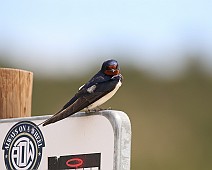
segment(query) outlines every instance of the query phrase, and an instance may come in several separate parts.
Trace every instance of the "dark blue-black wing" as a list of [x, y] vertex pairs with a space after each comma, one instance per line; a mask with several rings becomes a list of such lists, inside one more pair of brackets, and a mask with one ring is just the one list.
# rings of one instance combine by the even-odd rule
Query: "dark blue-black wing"
[[117, 78], [113, 79], [112, 79], [108, 81], [102, 82], [95, 85], [95, 84], [92, 86], [96, 86], [93, 92], [87, 90], [87, 88], [84, 88], [80, 89], [78, 93], [65, 105], [61, 111], [57, 113], [43, 123], [43, 126], [50, 124], [63, 119], [87, 107], [91, 104], [93, 103], [113, 90], [118, 82], [120, 77]]

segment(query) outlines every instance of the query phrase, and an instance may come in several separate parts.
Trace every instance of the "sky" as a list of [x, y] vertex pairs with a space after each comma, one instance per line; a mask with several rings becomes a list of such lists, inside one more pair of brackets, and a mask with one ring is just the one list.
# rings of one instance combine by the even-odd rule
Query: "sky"
[[212, 0], [110, 0], [38, 0], [34, 1], [22, 0], [15, 0], [5, 1], [1, 0], [0, 11], [0, 53], [7, 53], [9, 57], [8, 61], [14, 63], [19, 67], [24, 67], [36, 72], [44, 74], [76, 74], [81, 68], [82, 73], [91, 67], [97, 67], [96, 65], [109, 58], [116, 58], [123, 63], [128, 63], [156, 74], [173, 74], [178, 72], [184, 68], [188, 59], [187, 54], [194, 53], [201, 54], [200, 59], [205, 68], [212, 68], [212, 9]]

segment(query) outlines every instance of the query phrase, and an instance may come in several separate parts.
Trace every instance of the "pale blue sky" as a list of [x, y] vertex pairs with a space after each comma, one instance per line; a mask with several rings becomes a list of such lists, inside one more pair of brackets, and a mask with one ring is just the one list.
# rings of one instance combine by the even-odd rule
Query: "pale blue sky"
[[[144, 69], [151, 70], [156, 72], [169, 73], [184, 67], [186, 61], [183, 53], [195, 50], [205, 54], [204, 62], [207, 67], [212, 66], [212, 48], [212, 0], [107, 0], [38, 0], [34, 1], [24, 0], [18, 0], [5, 1], [1, 0], [0, 11], [0, 50], [4, 52], [6, 50], [12, 57], [8, 60], [16, 62], [18, 67], [26, 66], [33, 71], [38, 72], [50, 72], [59, 71], [59, 74], [64, 71], [70, 73], [76, 71], [78, 67], [83, 68], [90, 68], [90, 64], [94, 62], [99, 64], [105, 59], [119, 57], [118, 59], [122, 61], [128, 60], [134, 64]], [[122, 58], [126, 54], [127, 58]]]

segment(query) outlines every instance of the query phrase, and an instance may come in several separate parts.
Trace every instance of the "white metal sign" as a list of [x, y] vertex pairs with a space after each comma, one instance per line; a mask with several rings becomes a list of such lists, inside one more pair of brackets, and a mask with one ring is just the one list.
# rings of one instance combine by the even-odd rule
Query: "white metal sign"
[[42, 116], [26, 118], [6, 119], [0, 120], [0, 143], [1, 147], [0, 154], [0, 169], [5, 169], [9, 170], [11, 169], [24, 170], [28, 169], [51, 170], [74, 169], [81, 170], [130, 170], [130, 157], [131, 135], [131, 127], [129, 118], [124, 112], [118, 111], [109, 110], [87, 114], [82, 112], [76, 114], [68, 118], [47, 126], [37, 126], [37, 125], [51, 116]]

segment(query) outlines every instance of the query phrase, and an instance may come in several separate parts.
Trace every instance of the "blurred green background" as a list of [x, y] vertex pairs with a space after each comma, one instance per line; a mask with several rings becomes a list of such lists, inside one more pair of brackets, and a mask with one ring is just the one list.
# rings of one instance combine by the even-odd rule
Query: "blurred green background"
[[[212, 109], [212, 80], [211, 76], [202, 72], [197, 62], [192, 61], [183, 75], [170, 79], [161, 79], [154, 77], [143, 71], [138, 70], [128, 65], [121, 66], [124, 79], [123, 85], [115, 96], [104, 105], [103, 108], [111, 107], [116, 110], [121, 110], [127, 113], [130, 118], [132, 126], [132, 153], [131, 164], [132, 170], [167, 170], [210, 170], [212, 166], [211, 157], [212, 159], [212, 122], [212, 117], [211, 113]], [[86, 75], [78, 77], [54, 78], [44, 78], [34, 75], [33, 99], [32, 108], [33, 115], [43, 115], [52, 114], [59, 110], [75, 93], [81, 85], [86, 81], [99, 69], [98, 67], [87, 72]], [[6, 66], [2, 61], [0, 66]]]

